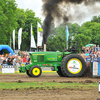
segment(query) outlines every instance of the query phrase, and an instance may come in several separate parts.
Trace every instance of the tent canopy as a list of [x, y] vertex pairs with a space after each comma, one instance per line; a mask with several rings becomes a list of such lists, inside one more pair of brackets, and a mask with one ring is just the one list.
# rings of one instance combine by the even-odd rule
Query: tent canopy
[[84, 47], [93, 46], [94, 46], [94, 44], [88, 44]]
[[11, 53], [12, 56], [13, 54], [13, 50], [7, 45], [0, 45], [0, 54], [6, 54]]

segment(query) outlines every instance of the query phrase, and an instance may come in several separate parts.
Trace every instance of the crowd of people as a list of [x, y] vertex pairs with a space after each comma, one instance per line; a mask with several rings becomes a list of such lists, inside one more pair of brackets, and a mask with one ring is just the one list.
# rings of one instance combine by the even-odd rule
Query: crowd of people
[[11, 55], [11, 52], [8, 56], [8, 54], [3, 55], [5, 54], [0, 55], [0, 64], [3, 65], [15, 65], [19, 64], [19, 65], [23, 63], [28, 64], [30, 64], [31, 63], [30, 56], [27, 52], [24, 52], [19, 50], [18, 55]]
[[[13, 55], [9, 54], [8, 56], [8, 54], [4, 55], [5, 54], [0, 55], [0, 64], [3, 65], [3, 64], [10, 65], [23, 64], [21, 63], [30, 64], [31, 63], [30, 56], [27, 52], [28, 51], [24, 52], [19, 50], [18, 53], [18, 55]], [[87, 63], [87, 61], [99, 61], [100, 53], [100, 48], [98, 44], [97, 46], [96, 45], [92, 46], [86, 46], [88, 47], [83, 46], [82, 49], [81, 53], [78, 54], [81, 55]]]
[[100, 48], [98, 44], [97, 46], [95, 45], [93, 46], [86, 46], [88, 47], [83, 46], [82, 49], [82, 53], [79, 54], [84, 58], [85, 61], [91, 60], [89, 61], [97, 61], [98, 62], [99, 61], [100, 53]]

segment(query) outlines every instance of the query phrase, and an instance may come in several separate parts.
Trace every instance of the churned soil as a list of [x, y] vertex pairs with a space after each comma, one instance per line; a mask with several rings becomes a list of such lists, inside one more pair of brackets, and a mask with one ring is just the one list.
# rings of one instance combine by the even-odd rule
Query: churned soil
[[17, 81], [21, 82], [19, 81], [26, 82], [70, 82], [68, 81], [75, 82], [80, 82], [91, 81], [91, 83], [94, 82], [99, 82], [100, 81], [100, 77], [90, 77], [92, 76], [88, 77], [60, 77], [59, 75], [55, 74], [42, 74], [40, 77], [36, 78], [30, 77], [25, 74], [0, 74], [0, 82], [19, 82]]
[[39, 89], [41, 90], [22, 90], [24, 91], [20, 90], [4, 90], [0, 91], [0, 100], [100, 100], [100, 92], [99, 94], [97, 90], [81, 90], [65, 89], [58, 89], [52, 90], [54, 89], [50, 90], [45, 90]]
[[[32, 88], [23, 90], [19, 89], [11, 90], [13, 89], [6, 90], [8, 89], [4, 90], [6, 89], [2, 90], [0, 90], [0, 100], [62, 100], [60, 99], [65, 100], [100, 100], [100, 94], [97, 89], [84, 89], [86, 90], [81, 89], [77, 89], [77, 90], [68, 88], [60, 89], [54, 89], [56, 88], [48, 89], [41, 89], [43, 88], [37, 89]], [[25, 74], [0, 74], [0, 82], [19, 82], [17, 83], [26, 82], [59, 82], [64, 83], [62, 82], [70, 83], [74, 82], [87, 83], [99, 82], [100, 81], [100, 77], [61, 77], [56, 74], [42, 74], [40, 77], [36, 78], [29, 77]]]

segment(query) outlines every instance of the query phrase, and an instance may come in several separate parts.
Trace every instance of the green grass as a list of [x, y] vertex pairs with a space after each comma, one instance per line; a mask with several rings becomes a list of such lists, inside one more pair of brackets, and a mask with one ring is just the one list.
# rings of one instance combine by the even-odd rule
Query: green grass
[[16, 82], [0, 82], [0, 90], [7, 89], [13, 89], [14, 90], [18, 89], [23, 90], [28, 88], [37, 89], [42, 89], [40, 88], [45, 89], [59, 89], [57, 88], [64, 89], [62, 88], [71, 89], [80, 89], [85, 90], [90, 89], [88, 90], [92, 89], [90, 90], [97, 89], [98, 88], [98, 84], [96, 83], [84, 83], [86, 84], [78, 83], [65, 83], [51, 82], [24, 82], [20, 83]]

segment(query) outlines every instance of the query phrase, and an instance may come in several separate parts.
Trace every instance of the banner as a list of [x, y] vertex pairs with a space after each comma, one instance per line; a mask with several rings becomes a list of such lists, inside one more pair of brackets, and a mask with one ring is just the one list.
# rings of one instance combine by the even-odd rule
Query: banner
[[2, 68], [2, 73], [15, 73], [15, 69], [13, 65], [3, 65]]
[[37, 46], [42, 46], [43, 36], [43, 30], [40, 24], [37, 22]]
[[18, 51], [20, 49], [21, 41], [22, 29], [21, 27], [18, 32]]
[[31, 32], [30, 30], [31, 34], [31, 48], [36, 48], [36, 46], [34, 38], [34, 33], [32, 29], [32, 23], [31, 26]]
[[98, 75], [98, 62], [93, 62], [93, 76]]
[[15, 51], [15, 30], [13, 30], [13, 48]]

